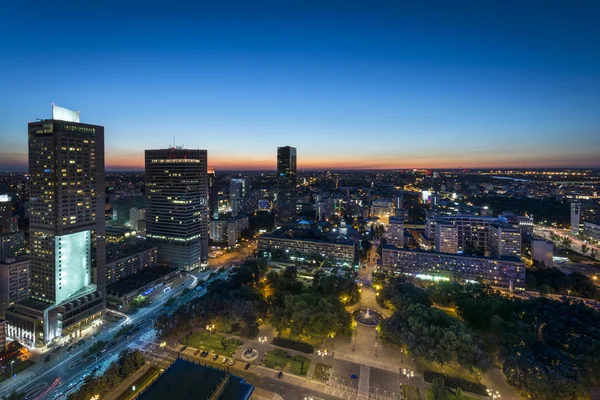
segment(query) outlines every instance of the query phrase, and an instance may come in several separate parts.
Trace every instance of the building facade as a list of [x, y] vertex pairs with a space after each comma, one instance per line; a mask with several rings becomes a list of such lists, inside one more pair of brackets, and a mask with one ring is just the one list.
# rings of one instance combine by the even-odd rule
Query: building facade
[[389, 217], [389, 223], [387, 229], [386, 235], [388, 244], [393, 245], [399, 248], [404, 247], [404, 219], [401, 217]]
[[435, 245], [435, 251], [443, 253], [450, 253], [454, 254], [458, 252], [458, 230], [457, 226], [450, 223], [441, 221], [436, 224]]
[[291, 259], [290, 257], [312, 261], [321, 261], [324, 259], [331, 263], [342, 265], [351, 266], [355, 265], [357, 254], [356, 242], [349, 240], [330, 241], [322, 240], [289, 238], [273, 234], [264, 234], [258, 237], [258, 253], [259, 257], [279, 259], [285, 257]]
[[0, 195], [0, 234], [12, 232], [14, 223], [13, 222], [14, 219], [12, 215], [12, 200], [10, 196], [6, 195]]
[[577, 202], [572, 202], [571, 205], [571, 232], [576, 235], [584, 233], [584, 226], [585, 222], [589, 222], [595, 224], [600, 224], [600, 204]]
[[445, 280], [456, 280], [466, 282], [479, 282], [493, 286], [521, 290], [525, 290], [525, 268], [523, 262], [515, 258], [505, 258], [499, 259], [432, 252], [417, 250], [398, 249], [394, 247], [385, 245], [382, 251], [382, 267], [387, 270], [400, 273], [409, 274], [422, 279]]
[[15, 259], [10, 259], [0, 262], [0, 318], [4, 318], [7, 309], [16, 303], [25, 300], [29, 297], [30, 265], [30, 260], [26, 257]]
[[297, 187], [297, 153], [296, 148], [288, 146], [277, 148], [277, 218], [282, 224], [294, 223], [296, 219]]
[[125, 244], [127, 245], [117, 244], [107, 246], [106, 279], [108, 285], [123, 279], [145, 269], [156, 267], [158, 260], [157, 247], [151, 246], [144, 241], [136, 244]]
[[[22, 332], [33, 344], [45, 343], [62, 336], [71, 329], [75, 329], [90, 318], [99, 316], [105, 311], [105, 255], [104, 232], [105, 228], [104, 211], [105, 186], [104, 157], [104, 127], [80, 123], [79, 114], [53, 105], [53, 119], [29, 123], [28, 130], [29, 137], [30, 209], [30, 299], [16, 304], [12, 312], [7, 312], [8, 332]], [[26, 321], [30, 316], [42, 322], [41, 330], [32, 329]], [[92, 261], [91, 250], [96, 247], [96, 256]], [[96, 281], [92, 283], [92, 275], [96, 277]]]
[[489, 225], [487, 249], [486, 255], [494, 258], [508, 256], [520, 258], [522, 253], [521, 248], [522, 237], [520, 228], [506, 224], [498, 223], [493, 223]]
[[24, 232], [20, 231], [0, 234], [0, 261], [8, 259], [16, 258], [25, 254], [26, 253], [25, 242], [25, 237]]
[[145, 150], [146, 197], [146, 237], [155, 242], [158, 248], [159, 263], [176, 267], [188, 271], [195, 269], [208, 262], [208, 194], [207, 151], [175, 148], [160, 150]]
[[589, 222], [584, 222], [584, 230], [583, 232], [584, 236], [597, 240], [600, 240], [600, 224], [593, 223]]
[[218, 220], [219, 214], [218, 205], [219, 207], [218, 188], [216, 178], [216, 173], [214, 168], [207, 168], [208, 182], [208, 191], [209, 211], [209, 215], [210, 219]]

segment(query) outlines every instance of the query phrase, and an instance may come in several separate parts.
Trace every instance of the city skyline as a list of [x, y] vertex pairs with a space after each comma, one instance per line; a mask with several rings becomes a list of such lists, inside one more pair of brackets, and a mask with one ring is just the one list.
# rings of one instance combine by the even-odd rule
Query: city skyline
[[84, 112], [85, 120], [106, 127], [106, 171], [143, 171], [143, 149], [164, 149], [176, 134], [176, 145], [209, 150], [208, 164], [218, 170], [276, 170], [274, 148], [289, 145], [299, 149], [298, 169], [389, 169], [402, 168], [599, 167], [600, 125], [595, 105], [600, 102], [600, 57], [592, 49], [600, 47], [600, 29], [594, 20], [599, 4], [581, 4], [576, 7], [546, 2], [542, 14], [536, 4], [506, 3], [502, 6], [464, 2], [433, 7], [385, 2], [368, 5], [329, 2], [312, 4], [240, 3], [232, 7], [198, 4], [183, 10], [163, 10], [146, 4], [142, 15], [134, 1], [114, 12], [109, 3], [100, 9], [76, 3], [69, 7], [8, 5], [0, 32], [13, 39], [0, 44], [4, 59], [0, 66], [3, 96], [0, 100], [0, 171], [25, 171], [27, 163], [26, 122], [48, 117], [51, 102]]

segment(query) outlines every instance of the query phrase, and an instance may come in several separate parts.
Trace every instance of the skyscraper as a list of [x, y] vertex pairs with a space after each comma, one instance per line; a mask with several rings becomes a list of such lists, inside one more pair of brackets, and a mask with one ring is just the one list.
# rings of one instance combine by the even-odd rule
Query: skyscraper
[[13, 220], [12, 213], [12, 200], [10, 196], [6, 195], [0, 195], [0, 234], [4, 233], [8, 233], [12, 231]]
[[278, 220], [282, 223], [293, 223], [296, 219], [296, 209], [297, 195], [296, 191], [297, 183], [297, 153], [296, 148], [288, 146], [277, 148], [277, 214]]
[[157, 244], [159, 262], [190, 271], [208, 262], [208, 192], [207, 151], [176, 148], [159, 150], [145, 150], [146, 192], [146, 236]]
[[236, 217], [241, 214], [245, 214], [247, 210], [246, 204], [248, 199], [249, 191], [249, 187], [247, 179], [239, 178], [231, 179], [230, 186], [230, 191], [229, 195], [230, 205], [232, 212], [232, 216]]
[[216, 174], [214, 168], [208, 168], [208, 182], [209, 192], [208, 196], [209, 204], [209, 214], [211, 219], [217, 220], [219, 216], [218, 205], [219, 200], [218, 197], [218, 189], [216, 179]]
[[[104, 184], [105, 180], [104, 161], [104, 127], [81, 123], [79, 113], [53, 105], [53, 119], [29, 123], [30, 223], [31, 270], [30, 299], [18, 304], [11, 314], [7, 313], [11, 334], [34, 343], [42, 336], [43, 343], [77, 330], [80, 326], [101, 315], [105, 308], [105, 297]], [[96, 247], [96, 257], [92, 260], [92, 247]]]

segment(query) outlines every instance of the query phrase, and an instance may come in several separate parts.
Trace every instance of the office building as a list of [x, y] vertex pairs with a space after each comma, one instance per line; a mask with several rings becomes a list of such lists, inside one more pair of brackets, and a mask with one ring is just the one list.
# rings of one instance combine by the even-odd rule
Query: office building
[[140, 231], [140, 226], [139, 222], [145, 220], [145, 215], [146, 211], [145, 208], [138, 208], [134, 207], [130, 209], [130, 217], [129, 217], [131, 229], [139, 233]]
[[227, 241], [228, 227], [228, 220], [223, 219], [221, 220], [210, 220], [210, 238], [213, 243], [222, 243]]
[[506, 257], [499, 259], [424, 251], [420, 250], [399, 249], [393, 246], [384, 245], [382, 251], [382, 267], [389, 271], [411, 275], [419, 279], [434, 280], [455, 280], [463, 282], [479, 282], [493, 286], [511, 289], [525, 290], [525, 268], [523, 262], [517, 258]]
[[0, 234], [0, 261], [8, 259], [16, 258], [26, 253], [25, 242], [25, 237], [24, 232], [20, 231], [13, 232]]
[[297, 187], [297, 153], [296, 148], [288, 146], [277, 148], [277, 218], [280, 223], [285, 224], [294, 223], [296, 219]]
[[216, 174], [214, 168], [207, 168], [208, 182], [208, 189], [209, 213], [210, 219], [218, 220], [219, 216], [219, 212], [218, 207], [219, 206], [218, 189], [216, 179]]
[[29, 295], [30, 267], [30, 261], [28, 257], [22, 257], [14, 259], [7, 259], [0, 262], [0, 317], [4, 319], [6, 310], [18, 302], [28, 299]]
[[584, 222], [584, 229], [583, 233], [585, 237], [597, 240], [600, 240], [600, 224], [593, 223], [589, 222]]
[[469, 249], [475, 249], [483, 255], [487, 245], [487, 237], [489, 224], [499, 221], [497, 217], [486, 217], [466, 215], [437, 215], [433, 213], [427, 213], [426, 226], [426, 238], [430, 243], [435, 244], [436, 225], [439, 223], [449, 223], [455, 225], [457, 229], [458, 247], [458, 251], [464, 251]]
[[589, 222], [595, 224], [600, 224], [600, 204], [596, 204], [587, 202], [572, 202], [571, 205], [571, 232], [576, 235], [583, 234], [584, 232], [584, 226], [585, 222]]
[[6, 195], [0, 195], [0, 234], [12, 232], [13, 231], [14, 219], [12, 215], [12, 200], [10, 196]]
[[249, 184], [247, 179], [238, 179], [236, 178], [231, 180], [230, 184], [229, 199], [231, 211], [233, 217], [237, 217], [238, 215], [242, 215], [247, 213], [249, 193]]
[[400, 248], [404, 247], [404, 219], [400, 217], [389, 217], [389, 223], [387, 229], [386, 235], [388, 244], [393, 245]]
[[[104, 127], [81, 123], [79, 113], [64, 109], [53, 105], [53, 119], [29, 123], [30, 223], [30, 298], [18, 303], [6, 312], [9, 333], [34, 345], [44, 344], [68, 334], [101, 315], [105, 308], [105, 255], [104, 232], [105, 228], [104, 211], [105, 186], [104, 165]], [[91, 250], [96, 247], [96, 255], [92, 263]], [[92, 275], [96, 276], [96, 281], [92, 283]]]
[[159, 263], [190, 271], [208, 262], [208, 194], [207, 151], [176, 148], [159, 150], [145, 150], [146, 197], [146, 237], [155, 242], [158, 248]]
[[127, 198], [121, 198], [119, 199], [115, 199], [111, 201], [112, 217], [111, 222], [111, 226], [118, 227], [125, 226], [130, 224], [131, 199]]
[[523, 239], [523, 255], [535, 262], [546, 267], [553, 267], [553, 252], [554, 246], [553, 242], [529, 235]]
[[450, 253], [454, 254], [458, 252], [458, 230], [457, 226], [452, 224], [453, 223], [439, 221], [436, 225], [435, 244], [435, 251], [443, 253]]
[[521, 229], [507, 224], [497, 223], [491, 223], [488, 228], [488, 239], [486, 256], [487, 255], [494, 258], [509, 256], [520, 258], [521, 254], [521, 244], [522, 238], [521, 233]]

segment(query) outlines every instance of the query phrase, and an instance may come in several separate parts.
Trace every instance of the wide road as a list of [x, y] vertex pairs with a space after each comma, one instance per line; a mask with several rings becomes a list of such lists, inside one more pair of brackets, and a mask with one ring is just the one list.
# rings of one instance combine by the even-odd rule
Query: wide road
[[[0, 392], [9, 393], [13, 390], [30, 394], [32, 399], [36, 398], [52, 385], [56, 379], [60, 377], [60, 384], [43, 396], [44, 399], [50, 399], [57, 398], [58, 393], [63, 393], [71, 383], [80, 382], [83, 376], [98, 366], [105, 367], [116, 358], [120, 351], [142, 336], [151, 332], [154, 319], [158, 316], [165, 302], [170, 298], [178, 295], [186, 288], [198, 281], [190, 276], [179, 278], [172, 286], [172, 290], [166, 292], [158, 291], [149, 297], [152, 304], [139, 310], [135, 313], [111, 326], [107, 324], [101, 325], [98, 336], [92, 340], [86, 340], [85, 344], [76, 348], [69, 353], [66, 352], [66, 346], [53, 355], [50, 362], [45, 363], [44, 359], [49, 352], [42, 353], [38, 358], [35, 365], [17, 375], [16, 379], [7, 380], [0, 385]], [[112, 346], [99, 357], [85, 361], [83, 357], [93, 343], [99, 340], [110, 341], [118, 330], [126, 323], [130, 323], [138, 327], [129, 337], [123, 336]], [[197, 275], [198, 279], [206, 279], [212, 270]]]

